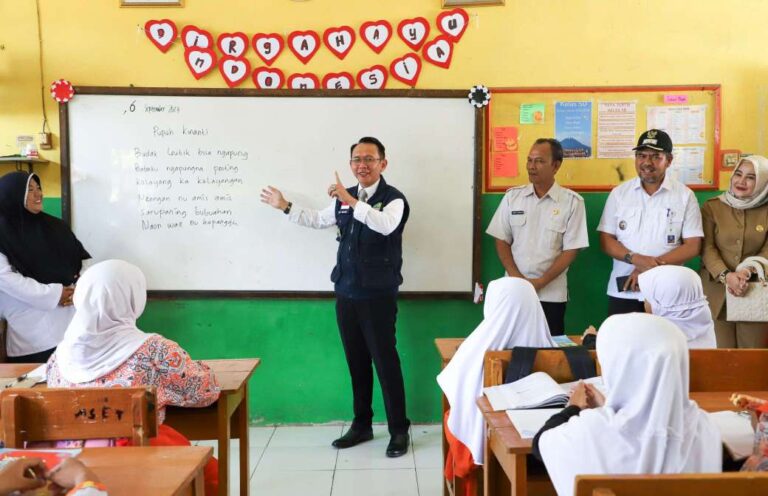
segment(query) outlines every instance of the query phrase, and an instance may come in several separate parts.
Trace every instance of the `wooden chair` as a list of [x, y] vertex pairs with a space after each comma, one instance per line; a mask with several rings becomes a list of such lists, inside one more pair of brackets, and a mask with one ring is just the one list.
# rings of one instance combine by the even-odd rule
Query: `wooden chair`
[[[547, 373], [558, 383], [570, 382], [575, 380], [569, 364], [563, 352], [559, 350], [538, 350], [533, 366], [532, 372], [542, 371]], [[509, 350], [493, 351], [486, 352], [484, 359], [484, 387], [488, 387], [503, 384], [503, 380], [505, 372], [512, 358], [513, 351]], [[590, 350], [589, 353], [595, 361], [598, 375], [601, 373], [600, 367], [594, 350]]]
[[2, 434], [6, 447], [23, 448], [25, 442], [81, 439], [130, 438], [135, 446], [147, 446], [149, 438], [157, 435], [157, 420], [156, 401], [154, 388], [103, 388], [59, 389], [33, 388], [29, 389], [9, 389], [0, 393], [0, 415]]
[[6, 363], [7, 361], [6, 334], [7, 336], [7, 323], [4, 319], [0, 319], [0, 363]]
[[576, 476], [575, 496], [646, 496], [651, 494], [655, 496], [674, 496], [685, 495], [708, 496], [737, 495], [768, 495], [768, 472], [735, 472], [718, 474], [668, 474], [662, 475]]

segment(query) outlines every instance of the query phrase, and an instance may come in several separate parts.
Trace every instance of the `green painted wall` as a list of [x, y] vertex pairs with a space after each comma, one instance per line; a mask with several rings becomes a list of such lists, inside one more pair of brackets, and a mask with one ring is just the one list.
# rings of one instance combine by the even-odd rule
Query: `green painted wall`
[[[348, 419], [351, 413], [351, 398], [348, 374], [335, 322], [333, 300], [209, 300], [150, 301], [139, 325], [143, 330], [162, 334], [178, 342], [196, 358], [260, 357], [263, 361], [250, 383], [250, 409], [252, 421], [256, 423], [317, 423]], [[440, 394], [434, 378], [439, 368], [439, 361], [433, 343], [434, 338], [466, 336], [482, 318], [482, 307], [465, 301], [406, 301], [400, 301], [398, 321], [398, 343], [405, 377], [409, 416], [416, 422], [437, 422], [440, 417]], [[580, 332], [590, 324], [599, 325], [605, 317], [607, 302], [604, 291], [612, 262], [599, 250], [596, 229], [607, 193], [584, 193], [591, 247], [579, 255], [569, 274], [570, 300], [565, 324], [572, 333]], [[496, 257], [492, 240], [489, 236], [482, 235], [482, 280], [484, 284], [504, 273]], [[482, 226], [486, 226], [502, 198], [501, 194], [483, 195]], [[377, 384], [374, 408], [377, 421], [385, 421], [383, 406]], [[60, 216], [60, 199], [52, 198], [45, 202], [46, 211]], [[718, 193], [708, 192], [696, 194], [700, 202]], [[698, 268], [697, 260], [690, 265]]]

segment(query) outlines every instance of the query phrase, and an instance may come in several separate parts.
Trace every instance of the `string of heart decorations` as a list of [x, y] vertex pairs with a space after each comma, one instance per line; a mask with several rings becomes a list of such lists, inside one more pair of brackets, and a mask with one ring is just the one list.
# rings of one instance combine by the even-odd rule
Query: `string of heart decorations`
[[[356, 31], [349, 25], [328, 28], [321, 34], [312, 30], [290, 32], [286, 38], [276, 33], [257, 33], [250, 38], [243, 32], [222, 33], [214, 40], [212, 33], [193, 25], [187, 25], [181, 31], [181, 41], [185, 49], [184, 59], [192, 75], [198, 80], [217, 68], [227, 85], [231, 88], [239, 86], [250, 77], [258, 89], [278, 89], [286, 86], [291, 89], [352, 89], [356, 87], [364, 89], [385, 89], [389, 75], [412, 88], [416, 86], [422, 67], [422, 60], [444, 69], [450, 68], [455, 44], [461, 39], [468, 25], [469, 17], [464, 8], [441, 12], [436, 19], [436, 26], [440, 34], [428, 41], [431, 25], [423, 16], [402, 20], [394, 31], [391, 23], [385, 20], [364, 22], [357, 31], [362, 41], [378, 55], [392, 39], [393, 30], [412, 51], [391, 61], [388, 68], [379, 64], [359, 70], [354, 78], [349, 72], [330, 72], [321, 78], [312, 72], [290, 74], [287, 78], [282, 70], [272, 66], [287, 47], [299, 61], [307, 65], [323, 45], [341, 61], [346, 57], [356, 42]], [[168, 19], [146, 21], [144, 32], [150, 40], [162, 53], [167, 53], [179, 35], [176, 24]], [[245, 56], [251, 46], [264, 65], [251, 70], [251, 64]], [[217, 55], [215, 48], [222, 54]]]

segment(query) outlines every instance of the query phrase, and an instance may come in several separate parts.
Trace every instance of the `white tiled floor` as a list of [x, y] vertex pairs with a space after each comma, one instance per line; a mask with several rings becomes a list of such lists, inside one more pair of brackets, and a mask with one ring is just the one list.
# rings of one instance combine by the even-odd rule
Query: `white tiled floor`
[[[374, 440], [343, 450], [332, 448], [330, 443], [347, 429], [341, 425], [308, 426], [251, 427], [249, 435], [250, 455], [250, 489], [252, 495], [289, 496], [350, 496], [354, 495], [379, 496], [442, 496], [441, 451], [440, 425], [412, 425], [411, 430], [411, 447], [406, 455], [392, 460], [384, 455], [390, 437], [384, 425], [374, 425]], [[239, 494], [238, 472], [236, 467], [230, 467], [230, 495]], [[234, 460], [239, 444], [235, 439], [231, 446]], [[201, 441], [196, 444], [213, 446], [216, 455], [215, 441]]]

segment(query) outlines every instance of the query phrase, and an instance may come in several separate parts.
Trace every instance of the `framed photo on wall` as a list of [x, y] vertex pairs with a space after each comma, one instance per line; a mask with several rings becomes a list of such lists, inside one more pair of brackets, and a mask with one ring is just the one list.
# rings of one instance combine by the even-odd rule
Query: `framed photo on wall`
[[496, 5], [504, 5], [506, 0], [442, 0], [442, 8], [459, 7], [485, 6]]
[[145, 6], [165, 6], [178, 7], [183, 6], [183, 0], [120, 0], [120, 7]]

